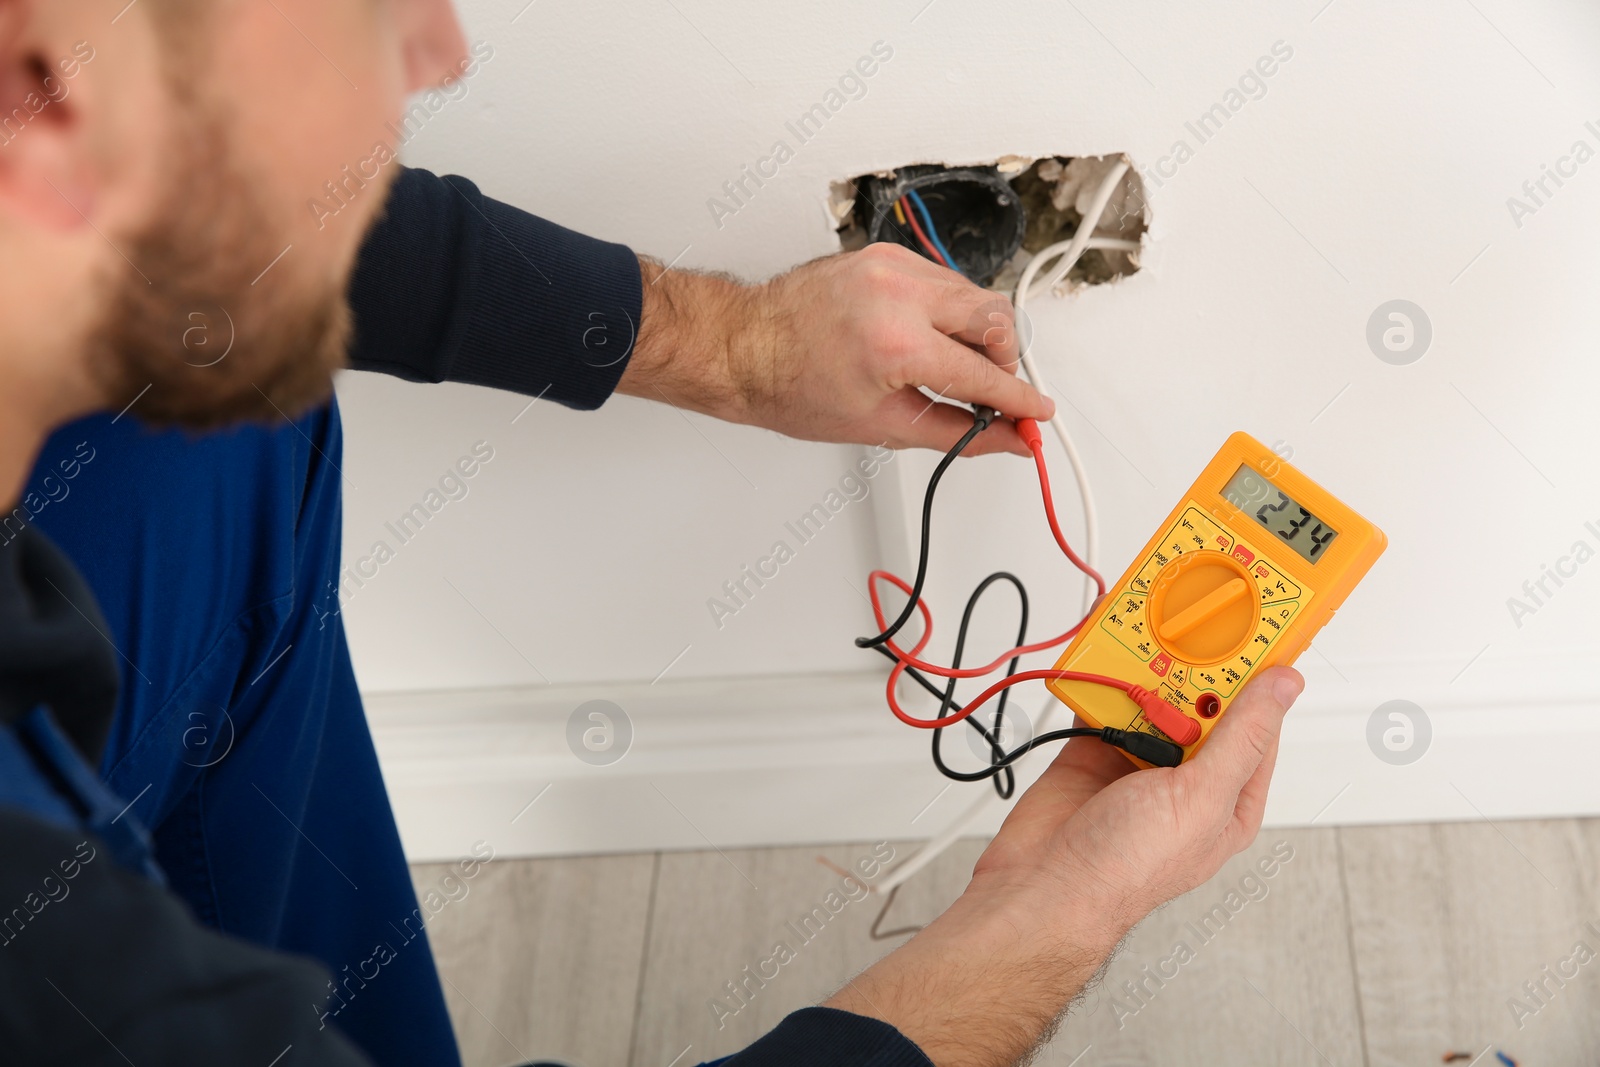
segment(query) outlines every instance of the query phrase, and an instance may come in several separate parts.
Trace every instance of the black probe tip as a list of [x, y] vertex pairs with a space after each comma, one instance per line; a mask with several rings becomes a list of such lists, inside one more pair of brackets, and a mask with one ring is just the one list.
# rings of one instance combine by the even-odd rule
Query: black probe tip
[[1102, 732], [1103, 740], [1155, 766], [1162, 767], [1177, 767], [1183, 762], [1184, 748], [1174, 742], [1137, 731], [1125, 731], [1106, 727]]

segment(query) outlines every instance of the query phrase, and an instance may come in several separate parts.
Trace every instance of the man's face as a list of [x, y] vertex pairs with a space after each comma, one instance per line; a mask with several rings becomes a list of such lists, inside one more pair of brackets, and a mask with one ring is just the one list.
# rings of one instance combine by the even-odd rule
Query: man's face
[[[363, 235], [380, 210], [398, 168], [395, 123], [407, 94], [461, 68], [464, 45], [446, 0], [146, 0], [160, 11], [153, 17], [168, 115], [152, 135], [148, 207], [116, 242], [119, 254], [102, 273], [89, 361], [113, 410], [134, 403], [134, 413], [152, 422], [204, 427], [242, 418], [274, 419], [295, 414], [328, 396], [333, 371], [342, 365], [351, 324], [344, 293]], [[99, 51], [118, 47], [112, 38]]]

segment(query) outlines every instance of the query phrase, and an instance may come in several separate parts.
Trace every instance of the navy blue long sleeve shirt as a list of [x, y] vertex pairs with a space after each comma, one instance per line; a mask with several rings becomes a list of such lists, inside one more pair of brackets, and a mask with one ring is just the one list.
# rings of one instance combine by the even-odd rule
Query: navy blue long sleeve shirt
[[350, 359], [352, 368], [388, 373], [411, 381], [472, 383], [543, 397], [577, 409], [595, 409], [612, 393], [628, 362], [641, 316], [642, 284], [637, 256], [626, 246], [590, 238], [482, 195], [470, 180], [413, 169], [404, 171], [391, 192], [385, 215], [363, 245], [349, 295], [357, 325]]
[[[485, 197], [466, 179], [407, 169], [396, 182], [383, 217], [364, 244], [349, 295], [357, 324], [350, 366], [423, 382], [456, 381], [507, 389], [588, 410], [611, 395], [626, 366], [641, 321], [642, 285], [637, 257], [625, 246], [592, 239]], [[293, 1043], [298, 1063], [330, 1067], [364, 1062], [357, 1050], [333, 1031], [311, 1031], [303, 1005], [319, 996], [324, 979], [310, 963], [250, 946], [202, 927], [157, 883], [104, 862], [81, 866], [71, 908], [57, 907], [0, 961], [0, 1028], [20, 1044], [12, 1052], [51, 1050], [51, 1037], [79, 1024], [79, 1006], [11, 980], [27, 970], [76, 968], [95, 976], [93, 1017], [102, 1021], [107, 1046], [82, 1053], [97, 1062], [120, 1062], [127, 1052], [154, 1062], [241, 1062], [270, 1043]], [[42, 578], [53, 574], [90, 603], [67, 572], [71, 568], [36, 530], [28, 530], [29, 554], [10, 550], [0, 561], [0, 726], [13, 724], [39, 700], [51, 704], [80, 750], [94, 756], [114, 706], [114, 686], [83, 683], [116, 677], [110, 651], [88, 620], [43, 610]], [[932, 1067], [926, 1056], [892, 1026], [878, 1020], [819, 1006], [794, 1012], [762, 1039], [722, 1062], [729, 1067], [796, 1067], [805, 1063], [847, 1067]], [[41, 871], [77, 846], [78, 835], [0, 803], [0, 901], [31, 900]], [[60, 667], [21, 652], [47, 639]]]

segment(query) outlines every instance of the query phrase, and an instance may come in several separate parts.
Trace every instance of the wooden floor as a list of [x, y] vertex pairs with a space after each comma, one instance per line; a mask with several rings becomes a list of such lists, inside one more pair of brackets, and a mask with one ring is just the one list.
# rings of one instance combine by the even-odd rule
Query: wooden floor
[[[1479, 1057], [1472, 1067], [1499, 1067], [1498, 1049], [1525, 1067], [1600, 1064], [1600, 819], [1269, 831], [1207, 885], [1156, 913], [1136, 930], [1037, 1063], [1079, 1067], [1278, 1065], [1433, 1065], [1450, 1049]], [[817, 1002], [894, 945], [867, 937], [879, 897], [849, 903], [805, 943], [787, 926], [819, 905], [842, 880], [816, 858], [847, 866], [873, 846], [848, 844], [822, 848], [714, 851], [546, 860], [493, 860], [469, 884], [469, 894], [441, 910], [429, 927], [468, 1067], [494, 1067], [548, 1057], [587, 1067], [686, 1067], [741, 1048], [797, 1007]], [[958, 895], [983, 844], [963, 841], [901, 891], [886, 928], [924, 921]], [[741, 1007], [724, 986], [769, 957], [779, 939], [796, 947], [796, 956]], [[424, 864], [413, 869], [419, 891], [437, 885], [448, 869]], [[1276, 851], [1287, 858], [1270, 879], [1254, 874], [1256, 861]]]

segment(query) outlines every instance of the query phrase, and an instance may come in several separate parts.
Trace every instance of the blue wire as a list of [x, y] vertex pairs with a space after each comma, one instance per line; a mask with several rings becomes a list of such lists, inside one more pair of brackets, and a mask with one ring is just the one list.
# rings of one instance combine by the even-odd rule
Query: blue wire
[[907, 190], [905, 195], [920, 215], [926, 234], [930, 241], [939, 252], [949, 266], [958, 273], [964, 273], [945, 247], [938, 234], [930, 215], [919, 194], [914, 190]]

